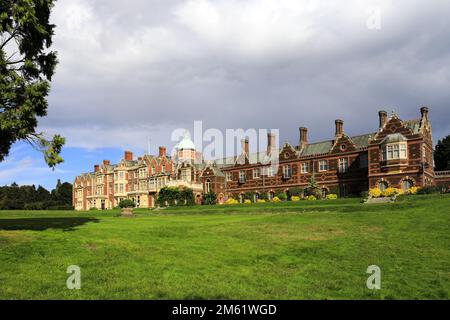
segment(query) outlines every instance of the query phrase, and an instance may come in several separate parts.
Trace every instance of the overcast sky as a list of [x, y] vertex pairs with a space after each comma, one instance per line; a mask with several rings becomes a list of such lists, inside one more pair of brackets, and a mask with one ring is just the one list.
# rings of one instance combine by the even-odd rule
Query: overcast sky
[[[53, 48], [59, 51], [59, 64], [53, 81], [48, 116], [40, 121], [40, 130], [59, 133], [67, 138], [66, 163], [58, 169], [63, 172], [33, 177], [38, 181], [50, 180], [44, 183], [53, 185], [56, 176], [71, 181], [77, 170], [89, 170], [100, 157], [111, 157], [115, 163], [124, 147], [139, 152], [146, 151], [149, 137], [153, 153], [161, 143], [169, 145], [172, 129], [179, 127], [192, 128], [194, 120], [202, 120], [204, 128], [280, 128], [281, 139], [297, 143], [299, 126], [309, 127], [309, 141], [332, 138], [334, 131], [334, 118], [344, 119], [344, 132], [353, 135], [376, 131], [379, 110], [395, 111], [403, 119], [418, 118], [421, 105], [429, 105], [435, 141], [450, 133], [450, 0], [341, 1], [257, 0], [129, 0], [58, 0], [51, 19], [57, 25]], [[22, 172], [14, 164], [25, 160], [42, 161], [24, 146], [18, 145], [19, 150], [0, 166], [0, 184], [26, 180], [5, 170]], [[45, 172], [40, 161], [36, 166]]]

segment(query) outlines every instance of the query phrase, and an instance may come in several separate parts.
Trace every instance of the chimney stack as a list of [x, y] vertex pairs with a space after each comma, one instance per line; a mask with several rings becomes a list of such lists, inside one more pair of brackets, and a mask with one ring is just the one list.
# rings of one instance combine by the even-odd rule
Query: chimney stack
[[124, 151], [124, 160], [128, 161], [132, 161], [133, 159], [133, 153], [130, 151]]
[[339, 119], [336, 119], [335, 122], [335, 136], [341, 136], [343, 133], [343, 121]]
[[267, 154], [271, 154], [272, 152], [275, 147], [275, 134], [273, 133], [268, 133], [267, 136]]
[[160, 146], [159, 149], [159, 157], [162, 157], [166, 155], [166, 147]]
[[387, 121], [387, 112], [383, 110], [381, 110], [378, 112], [379, 116], [379, 127], [380, 129], [384, 127], [384, 126]]
[[246, 138], [241, 140], [242, 149], [242, 153], [248, 154], [247, 155], [248, 157], [249, 153], [249, 141], [247, 136]]
[[100, 170], [99, 165], [97, 164], [95, 165], [94, 166], [94, 170], [95, 172], [99, 172]]
[[307, 144], [307, 131], [308, 131], [306, 127], [300, 127], [299, 130], [300, 135], [299, 136], [299, 148]]
[[421, 116], [422, 119], [428, 119], [428, 107], [424, 107], [426, 106], [420, 108]]
[[103, 165], [105, 166], [109, 166], [110, 165], [110, 161], [108, 160], [103, 160]]

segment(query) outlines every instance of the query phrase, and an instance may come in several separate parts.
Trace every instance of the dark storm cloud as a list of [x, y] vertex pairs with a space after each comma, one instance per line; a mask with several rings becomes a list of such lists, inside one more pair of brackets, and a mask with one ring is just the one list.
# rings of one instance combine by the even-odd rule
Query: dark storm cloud
[[[231, 128], [280, 128], [282, 137], [297, 141], [298, 126], [304, 125], [310, 129], [310, 140], [329, 138], [333, 134], [334, 119], [343, 118], [348, 134], [358, 134], [375, 130], [377, 126], [377, 111], [381, 108], [395, 111], [404, 119], [417, 118], [420, 105], [429, 105], [435, 138], [450, 133], [450, 43], [448, 39], [450, 5], [449, 1], [348, 1], [345, 6], [324, 1], [209, 1], [203, 0], [181, 1], [105, 1], [70, 0], [57, 2], [54, 18], [58, 28], [54, 46], [60, 53], [60, 64], [53, 84], [48, 117], [41, 122], [42, 128], [58, 131], [67, 136], [69, 145], [88, 147], [132, 145], [144, 148], [148, 136], [163, 143], [169, 142], [171, 128], [192, 126], [194, 120], [204, 120], [204, 127]], [[370, 7], [381, 8], [381, 30], [369, 30], [366, 25]]]

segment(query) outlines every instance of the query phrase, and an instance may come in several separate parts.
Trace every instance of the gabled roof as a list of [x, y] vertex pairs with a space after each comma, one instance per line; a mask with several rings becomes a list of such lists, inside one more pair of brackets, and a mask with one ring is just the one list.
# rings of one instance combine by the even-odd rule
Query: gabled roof
[[414, 120], [409, 120], [403, 121], [404, 125], [408, 128], [411, 129], [413, 134], [417, 134], [420, 133], [420, 119], [412, 119]]

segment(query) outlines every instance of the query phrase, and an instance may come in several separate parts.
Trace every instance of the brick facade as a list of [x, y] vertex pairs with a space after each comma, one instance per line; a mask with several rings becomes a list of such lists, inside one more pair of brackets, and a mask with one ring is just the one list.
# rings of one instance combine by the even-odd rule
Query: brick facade
[[[256, 154], [249, 154], [248, 139], [242, 140], [242, 152], [234, 158], [214, 162], [194, 161], [202, 158], [187, 136], [181, 141], [174, 158], [167, 156], [165, 147], [160, 147], [157, 156], [145, 155], [134, 160], [131, 152], [125, 150], [123, 159], [117, 165], [111, 165], [108, 160], [104, 160], [101, 165], [95, 165], [93, 172], [76, 177], [74, 183], [73, 203], [77, 210], [88, 210], [93, 207], [107, 209], [115, 207], [123, 199], [131, 199], [140, 207], [153, 207], [159, 190], [166, 185], [193, 188], [197, 203], [201, 202], [202, 193], [212, 192], [216, 193], [219, 204], [231, 197], [238, 199], [247, 191], [258, 194], [267, 193], [272, 196], [280, 192], [285, 192], [292, 188], [306, 188], [312, 176], [324, 193], [335, 193], [341, 196], [356, 195], [373, 187], [387, 188], [385, 187], [407, 188], [411, 186], [422, 186], [433, 185], [437, 182], [450, 181], [450, 173], [435, 174], [433, 167], [432, 131], [428, 116], [428, 108], [422, 106], [419, 119], [403, 121], [395, 114], [388, 116], [385, 111], [380, 111], [378, 115], [379, 128], [375, 131], [362, 135], [350, 137], [345, 132], [344, 121], [339, 119], [335, 121], [334, 135], [332, 139], [313, 143], [308, 142], [308, 128], [300, 127], [298, 145], [284, 143], [278, 151], [274, 149], [274, 136], [269, 133], [267, 150]], [[266, 159], [278, 159], [277, 165], [269, 164]]]

